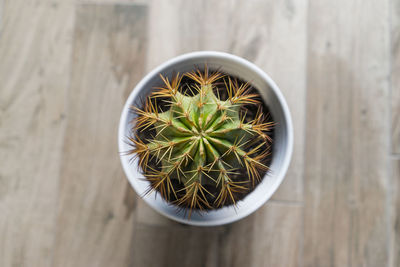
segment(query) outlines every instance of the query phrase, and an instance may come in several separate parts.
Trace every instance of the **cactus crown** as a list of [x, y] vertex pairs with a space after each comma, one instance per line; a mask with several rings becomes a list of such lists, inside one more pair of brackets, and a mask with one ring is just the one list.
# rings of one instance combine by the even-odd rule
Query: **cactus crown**
[[[183, 75], [174, 75], [171, 81], [161, 75], [164, 85], [156, 89], [146, 100], [143, 107], [132, 107], [137, 115], [133, 122], [132, 132], [137, 134], [133, 137], [129, 138], [133, 148], [129, 153], [139, 156], [139, 164], [151, 186], [147, 192], [154, 190], [160, 193], [163, 198], [176, 205], [190, 210], [189, 215], [193, 209], [200, 210], [217, 208], [226, 205], [235, 204], [242, 195], [248, 193], [261, 179], [263, 174], [268, 170], [267, 159], [270, 152], [272, 121], [266, 120], [266, 116], [262, 114], [260, 107], [260, 98], [258, 94], [250, 91], [251, 87], [248, 83], [242, 83], [219, 72], [209, 73], [206, 65], [204, 71], [197, 70]], [[248, 110], [244, 107], [249, 105], [258, 110], [250, 119], [246, 115]], [[182, 77], [190, 78], [191, 84], [185, 83], [188, 93], [183, 91]], [[226, 97], [225, 101], [220, 96], [221, 87]], [[164, 112], [160, 104], [164, 103]], [[145, 136], [138, 134], [148, 132]]]

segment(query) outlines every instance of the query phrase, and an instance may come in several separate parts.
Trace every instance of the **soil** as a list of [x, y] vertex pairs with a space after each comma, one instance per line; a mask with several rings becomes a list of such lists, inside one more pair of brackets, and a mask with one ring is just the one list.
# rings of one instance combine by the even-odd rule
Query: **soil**
[[[244, 183], [248, 190], [244, 192], [235, 194], [236, 202], [245, 198], [248, 194], [252, 192], [261, 181], [258, 181], [253, 184], [249, 180], [246, 169], [244, 168], [238, 170], [238, 174], [232, 177], [232, 181], [239, 181]], [[242, 114], [246, 114], [245, 122], [252, 121], [255, 117], [258, 109], [258, 105], [244, 105], [241, 109]], [[186, 77], [183, 77], [181, 83], [181, 88], [180, 92], [186, 95], [194, 95], [188, 88], [194, 84], [192, 80]], [[217, 87], [214, 90], [216, 95], [218, 95], [216, 91], [218, 90], [220, 99], [225, 100], [228, 98], [226, 90], [222, 79], [213, 84]], [[273, 121], [273, 119], [268, 108], [261, 98], [260, 96], [258, 99], [261, 104], [259, 104], [262, 112], [266, 117], [266, 121]], [[145, 140], [150, 136], [154, 136], [156, 132], [151, 126], [149, 128], [138, 133], [139, 138]], [[274, 142], [268, 144], [264, 144], [264, 151], [268, 149], [271, 153], [262, 163], [267, 166], [270, 166]], [[178, 195], [178, 198], [184, 195], [184, 190], [178, 191], [184, 187], [177, 179], [171, 179], [172, 183]], [[156, 104], [158, 108], [164, 111], [169, 109], [168, 103], [164, 101], [169, 99], [163, 99], [161, 100], [157, 100]], [[218, 195], [216, 187], [205, 185], [206, 189], [211, 193], [216, 196]], [[148, 164], [153, 168], [160, 170], [160, 166], [157, 164], [155, 159], [151, 159]], [[214, 203], [214, 199], [210, 194], [205, 194], [209, 203]], [[238, 81], [239, 85], [246, 82], [235, 77], [230, 76], [231, 79]], [[258, 90], [252, 86], [250, 88], [250, 93], [258, 93]], [[274, 128], [273, 130], [267, 133], [274, 141]], [[264, 178], [267, 171], [260, 171], [260, 177]], [[170, 201], [177, 200], [171, 192]], [[260, 141], [259, 143], [255, 143], [250, 149], [259, 145], [264, 142]], [[224, 206], [232, 205], [232, 202], [227, 201]], [[212, 208], [218, 208], [217, 206]]]

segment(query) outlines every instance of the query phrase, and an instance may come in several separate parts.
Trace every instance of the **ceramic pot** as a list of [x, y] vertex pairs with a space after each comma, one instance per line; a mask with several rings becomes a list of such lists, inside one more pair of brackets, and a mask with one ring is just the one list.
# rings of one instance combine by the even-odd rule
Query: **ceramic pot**
[[[200, 226], [215, 226], [234, 222], [247, 216], [262, 206], [272, 195], [283, 181], [290, 162], [293, 146], [293, 130], [290, 112], [280, 89], [270, 77], [258, 67], [252, 63], [240, 57], [225, 53], [210, 51], [202, 51], [185, 54], [174, 58], [160, 65], [145, 76], [135, 87], [127, 100], [122, 112], [119, 126], [118, 141], [120, 153], [132, 149], [126, 142], [127, 136], [131, 135], [131, 122], [135, 115], [129, 108], [133, 105], [139, 105], [140, 101], [150, 94], [154, 87], [162, 85], [159, 73], [171, 78], [173, 73], [181, 73], [192, 71], [196, 66], [201, 67], [206, 64], [210, 70], [217, 69], [232, 76], [248, 81], [258, 90], [269, 110], [275, 123], [272, 157], [270, 168], [261, 182], [243, 199], [237, 202], [236, 208], [229, 206], [203, 213], [193, 212], [189, 221], [184, 210], [178, 211], [176, 206], [171, 205], [159, 195], [155, 196], [155, 191], [143, 197], [144, 201], [161, 214], [173, 220], [186, 224]], [[128, 156], [121, 154], [122, 166], [131, 185], [141, 197], [149, 186], [149, 182], [145, 180], [138, 166], [138, 160], [131, 160], [132, 156]]]

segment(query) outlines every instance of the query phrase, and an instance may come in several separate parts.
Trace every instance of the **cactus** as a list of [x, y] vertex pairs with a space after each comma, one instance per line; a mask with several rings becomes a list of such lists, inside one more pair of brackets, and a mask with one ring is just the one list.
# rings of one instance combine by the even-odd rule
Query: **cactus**
[[[141, 107], [131, 107], [137, 115], [133, 122], [132, 135], [129, 139], [133, 149], [128, 153], [138, 156], [141, 169], [151, 185], [146, 193], [156, 190], [166, 200], [178, 206], [189, 210], [189, 218], [192, 210], [206, 210], [234, 204], [254, 187], [262, 179], [262, 175], [268, 170], [267, 159], [270, 153], [271, 138], [270, 134], [274, 122], [266, 120], [260, 109], [260, 96], [252, 91], [249, 83], [240, 82], [217, 71], [211, 74], [205, 65], [204, 71], [197, 69], [192, 72], [174, 75], [171, 80], [160, 75], [164, 85], [154, 90]], [[248, 106], [259, 107], [251, 119], [246, 116]], [[191, 81], [185, 94], [182, 82], [183, 77]], [[137, 133], [155, 133], [144, 136]], [[226, 94], [225, 100], [219, 95]]]

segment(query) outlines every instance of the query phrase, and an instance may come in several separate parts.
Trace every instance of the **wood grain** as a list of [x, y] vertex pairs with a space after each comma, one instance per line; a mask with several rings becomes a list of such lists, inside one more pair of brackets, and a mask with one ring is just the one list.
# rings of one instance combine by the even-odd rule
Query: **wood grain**
[[212, 267], [218, 267], [218, 255], [220, 255], [220, 246], [219, 239], [224, 228], [195, 228], [188, 226], [180, 225], [176, 224], [172, 226], [158, 226], [142, 224], [138, 224], [135, 228], [132, 249], [133, 247], [130, 266], [162, 267], [175, 266]]
[[218, 266], [283, 266], [299, 266], [301, 257], [301, 233], [300, 229], [303, 209], [301, 205], [293, 204], [289, 205], [285, 203], [268, 203], [263, 209], [246, 219], [227, 227], [226, 231], [222, 236], [220, 242], [222, 249]]
[[391, 211], [391, 229], [392, 236], [390, 244], [391, 245], [390, 249], [391, 257], [392, 261], [390, 265], [391, 267], [400, 266], [400, 159], [393, 159], [391, 163], [392, 170], [391, 189], [392, 194]]
[[400, 154], [400, 0], [391, 0], [391, 62], [391, 88], [392, 110], [392, 153]]
[[50, 266], [53, 250], [58, 183], [66, 114], [65, 97], [69, 80], [68, 76], [70, 59], [71, 35], [73, 24], [74, 6], [67, 3], [52, 4], [47, 2], [3, 1], [0, 28], [0, 172], [0, 266]]
[[138, 5], [147, 5], [149, 2], [149, 0], [117, 0], [119, 1], [111, 0], [72, 0], [79, 4], [86, 4], [93, 5], [91, 4], [104, 5], [133, 5], [131, 4]]
[[146, 30], [147, 9], [143, 6], [111, 5], [77, 5], [73, 49], [71, 83], [68, 94], [68, 116], [62, 160], [54, 259], [54, 266], [125, 266], [129, 261], [129, 252], [134, 222], [135, 196], [127, 181], [120, 165], [117, 148], [117, 127], [123, 104], [134, 85], [143, 74], [146, 50]]
[[389, 167], [389, 128], [386, 120], [389, 116], [389, 83], [387, 78], [389, 71], [389, 43], [388, 4], [384, 1], [329, 1], [310, 0], [308, 31], [308, 75], [306, 160], [305, 183], [304, 266], [388, 266], [388, 221], [387, 208]]
[[239, 222], [226, 226], [206, 228], [200, 228], [180, 225], [158, 226], [139, 223], [135, 226], [131, 266], [146, 266], [150, 267], [167, 266], [203, 266], [207, 267], [230, 266], [272, 266], [276, 267], [283, 266], [287, 267], [298, 266], [298, 262], [300, 250], [298, 240], [300, 235], [299, 228], [302, 216], [302, 207], [297, 205], [289, 206], [272, 203], [253, 215]]

